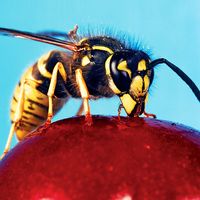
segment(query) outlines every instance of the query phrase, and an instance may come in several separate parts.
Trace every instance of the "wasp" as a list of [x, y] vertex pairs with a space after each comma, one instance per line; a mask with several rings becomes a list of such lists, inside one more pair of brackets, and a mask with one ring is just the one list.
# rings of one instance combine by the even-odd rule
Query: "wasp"
[[146, 51], [128, 47], [122, 40], [106, 35], [97, 35], [86, 37], [82, 37], [77, 34], [78, 25], [76, 25], [73, 30], [65, 34], [58, 32], [31, 33], [7, 28], [0, 28], [0, 35], [4, 35], [33, 40], [63, 48], [63, 51], [54, 50], [44, 55], [33, 65], [28, 68], [22, 77], [14, 92], [11, 104], [11, 119], [12, 123], [3, 156], [9, 151], [11, 140], [15, 132], [19, 141], [24, 139], [27, 134], [38, 127], [43, 123], [47, 124], [51, 123], [52, 118], [62, 107], [70, 97], [77, 98], [82, 98], [82, 104], [76, 115], [81, 115], [84, 110], [86, 123], [91, 124], [92, 120], [90, 112], [89, 99], [97, 99], [103, 97], [111, 97], [116, 95], [122, 100], [117, 113], [119, 117], [122, 107], [129, 117], [137, 117], [143, 114], [148, 117], [155, 117], [155, 115], [146, 113], [145, 106], [147, 102], [149, 89], [153, 81], [154, 75], [154, 67], [160, 64], [165, 64], [175, 72], [190, 88], [200, 102], [200, 91], [193, 81], [179, 68], [164, 58], [152, 60]]

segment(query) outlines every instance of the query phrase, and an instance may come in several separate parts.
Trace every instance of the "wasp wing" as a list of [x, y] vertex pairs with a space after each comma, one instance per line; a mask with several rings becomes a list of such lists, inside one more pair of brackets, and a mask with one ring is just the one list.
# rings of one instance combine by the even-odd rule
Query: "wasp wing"
[[11, 36], [13, 37], [24, 38], [37, 41], [44, 43], [46, 43], [70, 50], [71, 51], [78, 51], [80, 47], [75, 43], [64, 40], [63, 40], [49, 36], [50, 34], [49, 35], [33, 33], [22, 31], [12, 29], [4, 28], [0, 28], [0, 35]]
[[57, 39], [70, 40], [70, 38], [67, 33], [59, 31], [45, 30], [47, 31], [41, 31], [36, 33], [43, 36], [45, 36], [52, 37]]

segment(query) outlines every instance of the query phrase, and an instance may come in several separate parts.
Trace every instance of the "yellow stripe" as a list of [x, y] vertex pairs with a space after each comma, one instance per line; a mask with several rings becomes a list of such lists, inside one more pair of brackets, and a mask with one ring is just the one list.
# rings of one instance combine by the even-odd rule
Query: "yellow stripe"
[[84, 41], [88, 40], [88, 38], [82, 38], [78, 43], [78, 45], [81, 45]]
[[106, 75], [110, 76], [110, 61], [112, 57], [112, 55], [108, 57], [105, 63]]
[[[47, 118], [47, 111], [40, 107], [35, 104], [30, 104], [30, 102], [25, 101], [24, 106], [24, 110], [34, 113], [34, 114], [42, 117], [43, 118]], [[45, 121], [38, 118], [36, 118], [32, 115], [27, 114], [29, 113], [23, 112], [23, 116], [24, 116], [28, 117], [30, 122], [34, 122], [36, 124], [40, 124], [42, 120], [43, 121]], [[12, 105], [11, 109], [15, 111], [18, 104], [18, 102], [12, 101]], [[11, 113], [11, 116], [10, 116], [13, 121], [14, 119], [14, 113]]]
[[108, 57], [105, 63], [106, 74], [108, 79], [109, 85], [109, 86], [114, 93], [116, 94], [120, 94], [121, 92], [116, 86], [114, 83], [110, 73], [110, 61], [113, 55], [112, 55]]
[[131, 75], [132, 73], [130, 69], [128, 69], [127, 62], [125, 61], [123, 61], [119, 63], [117, 68], [122, 71], [126, 71], [128, 74], [131, 79]]
[[38, 60], [37, 65], [38, 69], [42, 76], [46, 77], [47, 78], [51, 78], [51, 76], [52, 76], [50, 72], [48, 72], [46, 68], [46, 64], [45, 63], [50, 56], [51, 52], [48, 53], [44, 55]]
[[90, 63], [90, 60], [88, 56], [87, 55], [83, 57], [81, 61], [81, 66], [83, 66], [83, 67]]
[[113, 54], [114, 53], [110, 48], [103, 46], [94, 45], [93, 47], [92, 45], [92, 49], [95, 50], [100, 50], [108, 52], [108, 53]]
[[41, 80], [36, 80], [32, 75], [33, 70], [33, 66], [29, 66], [31, 67], [28, 67], [24, 74], [21, 76], [21, 80], [19, 81], [23, 82], [25, 81], [27, 83], [32, 85], [32, 87], [36, 88], [37, 86], [43, 83], [43, 81]]

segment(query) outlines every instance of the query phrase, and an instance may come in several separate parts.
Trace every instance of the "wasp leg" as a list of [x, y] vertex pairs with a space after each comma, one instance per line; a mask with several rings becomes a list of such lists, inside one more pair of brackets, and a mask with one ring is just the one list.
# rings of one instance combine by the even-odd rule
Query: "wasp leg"
[[19, 98], [16, 109], [13, 122], [11, 126], [10, 130], [6, 144], [4, 151], [5, 152], [1, 155], [0, 160], [7, 154], [10, 148], [11, 142], [15, 132], [17, 126], [20, 122], [21, 118], [22, 120], [23, 109], [24, 111], [24, 106], [25, 92], [24, 94], [25, 82], [27, 81], [22, 81], [19, 95]]
[[83, 100], [76, 114], [76, 116], [81, 116], [82, 112], [83, 114], [84, 108], [84, 102]]
[[90, 125], [92, 124], [92, 118], [90, 113], [89, 100], [89, 92], [86, 85], [85, 81], [82, 75], [82, 70], [80, 69], [78, 69], [75, 71], [76, 75], [76, 81], [78, 85], [81, 95], [81, 96], [83, 100], [83, 105], [85, 113], [85, 119], [87, 124]]
[[69, 31], [69, 33], [67, 34], [69, 38], [73, 39], [77, 39], [77, 35], [78, 25], [75, 25], [73, 30]]
[[67, 75], [64, 68], [63, 64], [60, 62], [58, 62], [55, 66], [53, 70], [51, 79], [47, 95], [49, 100], [48, 114], [46, 124], [50, 124], [53, 116], [53, 97], [54, 95], [55, 89], [57, 82], [57, 78], [58, 72], [59, 70], [60, 74], [65, 82], [66, 82], [67, 78]]
[[[144, 116], [148, 118], [153, 117], [151, 118], [156, 118], [156, 115], [154, 114], [150, 114], [145, 112], [145, 111], [144, 109], [143, 114]], [[147, 104], [148, 99], [148, 95], [147, 93], [145, 100], [145, 104]]]
[[120, 121], [120, 116], [122, 108], [124, 108], [122, 104], [120, 104], [118, 108], [118, 118]]
[[[81, 116], [82, 112], [83, 114], [84, 109], [84, 105], [83, 100], [76, 114], [76, 116]], [[95, 100], [99, 98], [91, 95], [90, 94], [89, 99], [92, 99]]]
[[155, 114], [151, 114], [147, 113], [144, 111], [143, 113], [145, 117], [150, 118], [148, 117], [156, 118], [156, 115]]

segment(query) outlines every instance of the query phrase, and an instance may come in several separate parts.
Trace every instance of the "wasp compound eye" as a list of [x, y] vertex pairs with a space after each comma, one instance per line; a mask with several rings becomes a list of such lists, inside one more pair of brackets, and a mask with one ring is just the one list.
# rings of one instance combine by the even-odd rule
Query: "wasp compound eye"
[[113, 55], [110, 61], [110, 74], [112, 78], [114, 83], [118, 89], [122, 92], [124, 92], [128, 91], [130, 87], [131, 81], [132, 72], [131, 71], [128, 67], [128, 65], [124, 55], [119, 53], [117, 53]]

